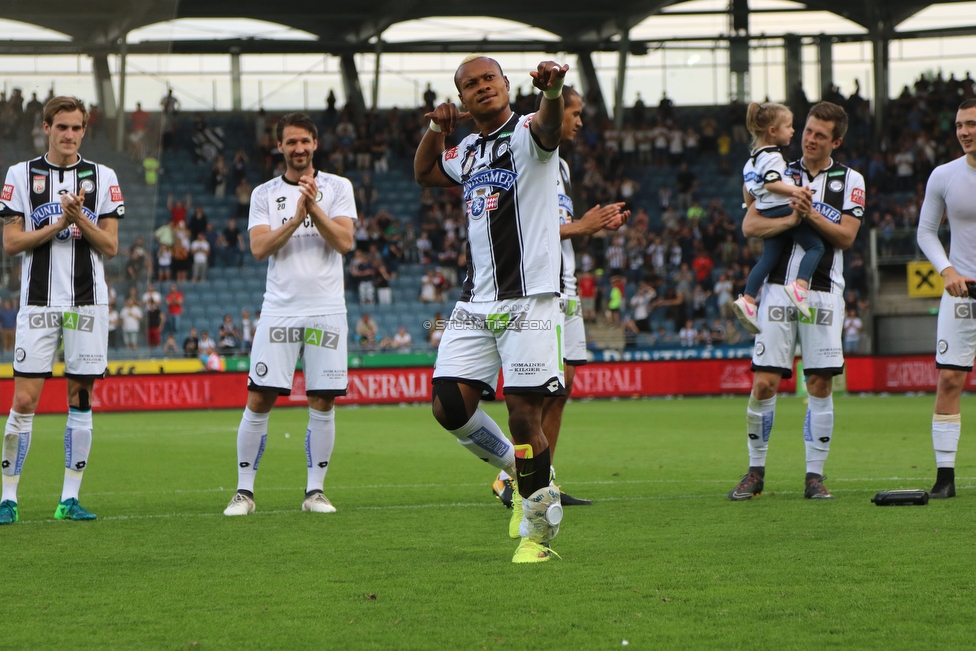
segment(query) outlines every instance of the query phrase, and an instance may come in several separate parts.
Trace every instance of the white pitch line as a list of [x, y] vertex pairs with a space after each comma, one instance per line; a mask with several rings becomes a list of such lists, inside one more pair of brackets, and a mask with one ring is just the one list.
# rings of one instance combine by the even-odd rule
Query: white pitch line
[[[488, 481], [477, 483], [446, 484], [430, 483], [402, 484], [340, 485], [328, 485], [329, 491], [338, 490], [390, 490], [444, 488], [465, 488], [491, 486]], [[688, 480], [666, 479], [610, 480], [576, 481], [561, 484], [570, 488], [577, 486], [652, 484], [700, 484], [711, 483], [734, 484], [735, 480], [731, 479], [708, 479]], [[85, 492], [86, 496], [158, 495], [224, 493], [231, 492], [233, 488], [218, 487], [203, 489], [175, 489], [148, 491], [121, 491]], [[828, 480], [831, 484], [847, 482], [891, 482], [928, 481], [932, 478], [910, 477], [846, 478], [842, 477], [832, 478]], [[295, 491], [302, 492], [300, 485], [285, 487], [262, 487], [259, 492]], [[45, 498], [49, 493], [25, 493], [26, 498]], [[957, 481], [975, 481], [976, 477], [956, 477]]]
[[[352, 511], [417, 510], [455, 508], [498, 508], [496, 503], [487, 501], [472, 503], [441, 503], [371, 506], [342, 507], [341, 512]], [[726, 498], [726, 493], [696, 494], [620, 497], [601, 497], [594, 501], [598, 505], [604, 502], [634, 502], [711, 499], [719, 500]], [[222, 516], [221, 510], [203, 513], [181, 513], [133, 515], [123, 515], [100, 517], [97, 519], [103, 522], [208, 517]], [[254, 515], [263, 516], [300, 513], [299, 509], [277, 509], [279, 510], [257, 511]], [[26, 525], [53, 524], [60, 521], [52, 519], [26, 519], [19, 522]], [[875, 489], [842, 489], [834, 492], [846, 494], [855, 493], [870, 493]], [[776, 495], [799, 495], [801, 491], [785, 490], [787, 491], [774, 491]], [[956, 488], [973, 489], [976, 485], [963, 485]]]

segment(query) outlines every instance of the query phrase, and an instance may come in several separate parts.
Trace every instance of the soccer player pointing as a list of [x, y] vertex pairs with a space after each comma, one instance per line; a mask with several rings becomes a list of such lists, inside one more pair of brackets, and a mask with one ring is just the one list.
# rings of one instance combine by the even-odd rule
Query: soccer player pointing
[[[968, 373], [972, 371], [976, 345], [976, 322], [974, 318], [974, 295], [967, 288], [967, 284], [976, 281], [976, 100], [966, 100], [959, 107], [956, 118], [956, 134], [965, 156], [935, 168], [929, 178], [919, 218], [917, 241], [922, 251], [945, 280], [945, 292], [942, 296], [938, 319], [936, 365], [939, 370], [936, 401], [932, 423], [932, 438], [937, 468], [936, 482], [929, 494], [933, 498], [955, 498], [954, 473], [955, 460], [961, 428], [960, 398]], [[944, 213], [947, 217], [953, 244], [947, 256], [937, 234]]]
[[269, 416], [278, 396], [290, 394], [297, 359], [302, 356], [309, 410], [306, 438], [307, 482], [302, 510], [328, 514], [336, 510], [322, 491], [335, 440], [334, 399], [347, 391], [347, 326], [343, 287], [342, 257], [353, 245], [353, 220], [357, 215], [351, 183], [345, 178], [313, 170], [312, 158], [317, 146], [317, 127], [307, 115], [290, 112], [277, 125], [277, 140], [286, 162], [286, 173], [254, 189], [250, 206], [249, 228], [251, 251], [258, 260], [269, 259], [266, 291], [251, 354], [247, 405], [238, 430], [238, 490], [223, 513], [229, 517], [254, 513], [254, 482], [267, 439]]
[[83, 103], [74, 97], [52, 97], [43, 108], [43, 124], [50, 148], [45, 156], [10, 167], [0, 199], [0, 215], [4, 220], [3, 245], [7, 255], [23, 255], [23, 280], [16, 332], [14, 401], [5, 427], [2, 454], [2, 500], [0, 504], [0, 525], [18, 521], [18, 483], [31, 440], [33, 416], [46, 378], [51, 376], [59, 342], [63, 338], [69, 412], [64, 438], [65, 472], [61, 499], [53, 517], [65, 520], [91, 520], [97, 517], [78, 504], [78, 496], [92, 441], [92, 395], [95, 379], [103, 377], [107, 362], [109, 296], [102, 263], [118, 251], [118, 220], [124, 216], [123, 198], [114, 170], [81, 158], [78, 152], [87, 128], [88, 113]]
[[[562, 514], [558, 488], [550, 486], [550, 452], [542, 426], [543, 398], [564, 393], [562, 356], [560, 352], [558, 299], [560, 259], [558, 208], [555, 189], [559, 167], [556, 151], [561, 140], [564, 111], [562, 88], [568, 67], [544, 61], [531, 74], [533, 85], [545, 94], [538, 112], [531, 116], [520, 116], [511, 112], [508, 80], [495, 60], [482, 56], [467, 57], [456, 70], [455, 81], [465, 114], [447, 102], [426, 115], [432, 121], [418, 148], [415, 159], [415, 177], [422, 186], [463, 186], [468, 218], [468, 268], [462, 291], [438, 350], [432, 389], [434, 418], [466, 448], [495, 467], [518, 476], [518, 490], [523, 499], [522, 538], [512, 562], [540, 562], [550, 559], [549, 542], [555, 537]], [[482, 396], [493, 400], [499, 368], [504, 372], [506, 401], [514, 448], [494, 421], [478, 406]], [[456, 147], [445, 151], [445, 136], [453, 132], [459, 120], [473, 119], [477, 133], [468, 136]]]

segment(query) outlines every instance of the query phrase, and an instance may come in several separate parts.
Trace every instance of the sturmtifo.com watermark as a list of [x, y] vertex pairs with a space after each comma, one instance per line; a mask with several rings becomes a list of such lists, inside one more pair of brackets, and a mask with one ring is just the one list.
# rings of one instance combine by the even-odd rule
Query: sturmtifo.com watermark
[[529, 319], [526, 312], [509, 312], [481, 315], [476, 315], [460, 309], [456, 309], [450, 319], [427, 320], [423, 322], [423, 327], [428, 330], [433, 329], [478, 330], [489, 330], [496, 333], [506, 331], [549, 331], [553, 329], [552, 320]]

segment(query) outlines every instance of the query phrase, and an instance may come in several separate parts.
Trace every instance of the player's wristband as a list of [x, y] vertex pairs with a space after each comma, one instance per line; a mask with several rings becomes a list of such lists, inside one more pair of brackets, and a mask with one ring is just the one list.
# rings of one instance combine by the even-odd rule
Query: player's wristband
[[557, 100], [561, 95], [564, 83], [564, 78], [554, 80], [552, 87], [544, 90], [543, 93], [546, 98], [550, 100]]
[[432, 120], [431, 119], [429, 126], [429, 130], [433, 131], [437, 133], [441, 133], [442, 132], [442, 128]]

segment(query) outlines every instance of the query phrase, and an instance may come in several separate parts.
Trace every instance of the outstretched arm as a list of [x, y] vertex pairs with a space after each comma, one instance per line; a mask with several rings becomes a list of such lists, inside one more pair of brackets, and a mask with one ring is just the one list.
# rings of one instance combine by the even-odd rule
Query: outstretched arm
[[529, 72], [533, 82], [533, 86], [542, 91], [543, 97], [540, 108], [531, 122], [530, 128], [541, 146], [551, 151], [558, 147], [562, 134], [562, 124], [564, 116], [564, 105], [562, 93], [566, 73], [569, 69], [569, 65], [560, 65], [552, 61], [540, 62], [536, 71]]

